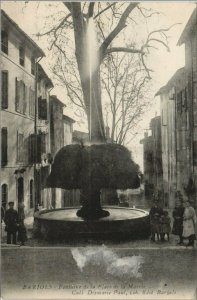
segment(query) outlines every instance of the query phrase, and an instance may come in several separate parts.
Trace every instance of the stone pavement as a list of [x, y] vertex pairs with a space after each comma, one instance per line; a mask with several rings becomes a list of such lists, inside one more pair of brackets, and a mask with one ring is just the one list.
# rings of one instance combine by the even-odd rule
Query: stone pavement
[[52, 242], [36, 239], [32, 237], [33, 222], [33, 218], [26, 218], [25, 222], [28, 233], [28, 240], [25, 246], [6, 244], [5, 233], [2, 238], [1, 251], [2, 262], [1, 275], [2, 295], [4, 299], [16, 300], [45, 299], [68, 299], [72, 300], [79, 299], [111, 299], [116, 300], [120, 299], [143, 300], [155, 300], [159, 299], [164, 300], [192, 300], [196, 299], [197, 257], [196, 244], [195, 248], [179, 246], [177, 245], [178, 237], [170, 234], [170, 241], [160, 242], [161, 241], [152, 242], [148, 239], [119, 242], [97, 241], [88, 240], [83, 242]]
[[1, 281], [2, 287], [2, 295], [3, 299], [23, 300], [34, 299], [71, 299], [113, 299], [152, 300], [156, 299], [169, 300], [196, 300], [197, 257], [195, 250], [186, 250], [180, 247], [176, 249], [168, 248], [145, 248], [120, 247], [114, 244], [113, 246], [63, 247], [17, 247], [2, 248], [1, 252], [2, 256], [2, 277]]

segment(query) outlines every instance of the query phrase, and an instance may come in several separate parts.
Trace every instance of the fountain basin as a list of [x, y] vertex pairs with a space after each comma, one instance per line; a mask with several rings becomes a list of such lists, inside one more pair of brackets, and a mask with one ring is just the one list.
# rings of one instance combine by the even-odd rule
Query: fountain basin
[[148, 237], [150, 235], [149, 212], [140, 209], [117, 207], [102, 207], [110, 212], [110, 216], [96, 220], [86, 221], [76, 215], [76, 213], [79, 207], [71, 208], [63, 208], [36, 212], [34, 216], [34, 234], [44, 239], [51, 240], [62, 240], [86, 238], [94, 239], [121, 240], [128, 238], [132, 239]]

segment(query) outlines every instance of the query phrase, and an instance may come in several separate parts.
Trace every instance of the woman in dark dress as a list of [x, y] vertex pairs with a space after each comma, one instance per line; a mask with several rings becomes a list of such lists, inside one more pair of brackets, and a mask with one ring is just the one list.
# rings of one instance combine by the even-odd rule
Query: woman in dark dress
[[175, 210], [174, 208], [173, 213], [172, 215], [174, 219], [172, 233], [179, 236], [179, 241], [178, 245], [183, 245], [183, 235], [182, 237], [183, 231], [183, 220], [184, 208], [181, 201], [179, 200], [177, 200], [175, 206]]

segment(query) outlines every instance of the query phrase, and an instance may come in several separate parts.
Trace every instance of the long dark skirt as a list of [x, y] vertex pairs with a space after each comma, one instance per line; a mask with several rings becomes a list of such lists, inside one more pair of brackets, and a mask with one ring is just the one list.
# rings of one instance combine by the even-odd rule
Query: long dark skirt
[[19, 225], [18, 230], [18, 236], [17, 240], [21, 242], [21, 243], [25, 243], [23, 242], [27, 241], [27, 233], [25, 225]]

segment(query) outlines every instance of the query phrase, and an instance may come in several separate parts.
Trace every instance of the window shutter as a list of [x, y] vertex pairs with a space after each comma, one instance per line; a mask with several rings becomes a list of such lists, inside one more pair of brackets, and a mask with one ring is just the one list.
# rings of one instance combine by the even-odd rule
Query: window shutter
[[2, 134], [1, 139], [1, 165], [3, 166], [7, 165], [7, 160], [8, 162], [7, 155], [7, 149], [8, 145], [7, 142], [8, 144], [7, 137], [7, 128], [5, 127], [3, 127], [1, 131], [1, 136]]
[[32, 134], [29, 136], [28, 151], [29, 164], [37, 163], [41, 163], [41, 152], [42, 148], [41, 141], [41, 136], [40, 134], [36, 135], [37, 134]]
[[42, 102], [41, 104], [42, 99], [40, 96], [38, 99], [38, 118], [41, 119], [42, 119], [42, 106], [41, 108]]
[[28, 94], [27, 87], [24, 83], [24, 89], [23, 93], [24, 91], [23, 105], [23, 113], [25, 114], [26, 113], [27, 105], [27, 96]]
[[193, 144], [193, 158], [194, 166], [197, 166], [197, 141], [194, 141]]
[[8, 72], [6, 71], [2, 71], [2, 81], [1, 85], [2, 89], [2, 109], [7, 109], [8, 107]]
[[38, 99], [38, 118], [43, 120], [47, 120], [47, 101], [46, 99], [42, 99], [40, 96]]
[[20, 83], [17, 79], [16, 77], [15, 80], [15, 107], [16, 111], [19, 111], [19, 107], [20, 93]]
[[30, 164], [37, 162], [36, 161], [36, 136], [35, 134], [31, 134], [29, 137], [28, 148], [28, 159]]
[[24, 161], [24, 135], [18, 132], [17, 135], [17, 160], [20, 162]]
[[1, 31], [1, 49], [4, 53], [8, 54], [8, 33], [5, 31]]

